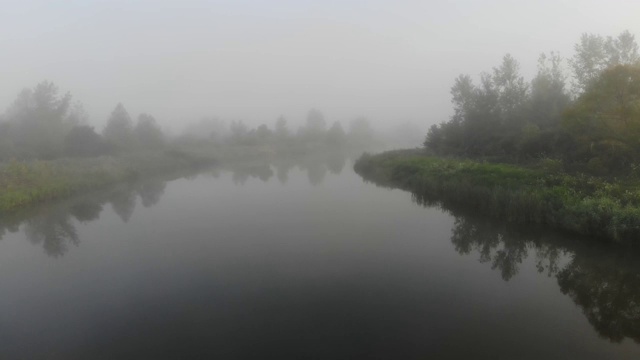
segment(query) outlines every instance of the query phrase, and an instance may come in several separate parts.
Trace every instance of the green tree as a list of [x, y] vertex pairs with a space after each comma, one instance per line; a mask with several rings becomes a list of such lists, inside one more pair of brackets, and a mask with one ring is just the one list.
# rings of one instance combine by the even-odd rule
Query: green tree
[[14, 146], [21, 156], [48, 159], [60, 156], [63, 152], [64, 138], [73, 125], [70, 109], [71, 95], [67, 93], [60, 96], [57, 86], [51, 82], [45, 81], [38, 84], [32, 89], [26, 89], [21, 92], [5, 114], [6, 119], [11, 125], [11, 135]]
[[81, 125], [77, 126], [74, 126], [65, 138], [65, 153], [69, 156], [99, 156], [108, 153], [109, 149], [102, 136], [96, 133], [93, 127], [86, 125]]
[[640, 56], [638, 52], [638, 46], [633, 35], [628, 31], [624, 31], [615, 38], [592, 34], [582, 34], [580, 41], [574, 47], [575, 53], [570, 63], [573, 71], [574, 81], [574, 91], [579, 94], [585, 91], [599, 76], [605, 69], [617, 65], [630, 65], [635, 64], [640, 60]]
[[106, 141], [113, 145], [115, 147], [121, 150], [126, 150], [131, 148], [133, 144], [133, 123], [130, 116], [122, 104], [123, 103], [118, 103], [114, 110], [112, 112], [102, 133]]
[[518, 127], [522, 124], [524, 112], [523, 110], [528, 98], [528, 87], [524, 79], [520, 74], [520, 66], [518, 61], [513, 58], [510, 54], [506, 54], [503, 58], [502, 65], [493, 69], [493, 75], [492, 79], [498, 99], [498, 103], [503, 124], [513, 127]]
[[332, 125], [327, 132], [326, 137], [327, 143], [331, 146], [336, 148], [340, 148], [345, 146], [347, 141], [345, 132], [340, 122], [336, 121]]
[[133, 135], [138, 146], [143, 149], [150, 150], [162, 148], [165, 144], [165, 137], [160, 127], [153, 116], [144, 113], [139, 115], [135, 128], [133, 130]]
[[608, 168], [620, 168], [625, 166], [640, 154], [640, 65], [616, 65], [604, 71], [590, 84], [572, 107], [568, 108], [564, 115], [563, 126], [569, 133], [573, 135], [579, 145], [578, 154], [586, 161], [595, 161]]
[[558, 125], [560, 122], [562, 111], [569, 105], [571, 100], [569, 95], [566, 90], [566, 78], [562, 66], [562, 60], [558, 53], [551, 52], [549, 56], [543, 53], [539, 56], [537, 74], [531, 83], [531, 90], [530, 113], [529, 122], [540, 129], [551, 128]]

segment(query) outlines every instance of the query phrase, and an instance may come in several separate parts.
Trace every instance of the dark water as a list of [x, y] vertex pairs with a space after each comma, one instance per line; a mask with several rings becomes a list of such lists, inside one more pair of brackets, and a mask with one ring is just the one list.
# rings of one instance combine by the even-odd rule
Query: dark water
[[384, 189], [365, 182], [342, 162], [312, 163], [302, 167], [258, 165], [206, 172], [188, 177], [148, 179], [0, 219], [0, 359], [424, 359], [640, 359], [640, 258], [631, 251], [525, 230], [519, 230], [418, 205], [406, 191]]

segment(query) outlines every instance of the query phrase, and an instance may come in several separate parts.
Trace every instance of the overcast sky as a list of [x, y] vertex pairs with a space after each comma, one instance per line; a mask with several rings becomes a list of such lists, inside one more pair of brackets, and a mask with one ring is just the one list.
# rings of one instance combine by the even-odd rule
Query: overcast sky
[[615, 35], [626, 29], [640, 36], [640, 1], [546, 0], [526, 1], [405, 1], [401, 0], [235, 1], [64, 1], [0, 0], [0, 107], [5, 110], [21, 89], [49, 79], [84, 104], [91, 117], [91, 122], [100, 128], [115, 105], [121, 101], [134, 117], [141, 112], [152, 113], [165, 127], [178, 128], [182, 122], [213, 115], [228, 119], [244, 119], [253, 124], [263, 122], [272, 124], [281, 113], [293, 122], [304, 117], [310, 107], [320, 108], [329, 120], [346, 120], [365, 114], [377, 123], [409, 120], [426, 125], [446, 120], [451, 111], [449, 90], [455, 77], [462, 72], [475, 76], [499, 64], [503, 55], [508, 52], [520, 61], [524, 75], [530, 80], [540, 52], [554, 50], [569, 58], [582, 32]]

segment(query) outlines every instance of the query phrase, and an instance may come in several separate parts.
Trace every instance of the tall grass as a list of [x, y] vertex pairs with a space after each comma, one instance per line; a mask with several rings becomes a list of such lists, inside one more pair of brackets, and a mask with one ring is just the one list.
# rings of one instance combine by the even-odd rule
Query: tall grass
[[557, 167], [545, 166], [534, 168], [525, 168], [512, 165], [476, 162], [468, 160], [440, 158], [402, 152], [389, 152], [374, 156], [364, 155], [355, 164], [354, 169], [365, 178], [381, 185], [401, 188], [412, 192], [418, 202], [454, 209], [469, 209], [482, 212], [487, 215], [514, 223], [535, 224], [556, 228], [579, 234], [615, 241], [640, 241], [640, 186], [632, 179], [620, 179], [613, 181], [582, 175], [571, 175], [557, 171]]

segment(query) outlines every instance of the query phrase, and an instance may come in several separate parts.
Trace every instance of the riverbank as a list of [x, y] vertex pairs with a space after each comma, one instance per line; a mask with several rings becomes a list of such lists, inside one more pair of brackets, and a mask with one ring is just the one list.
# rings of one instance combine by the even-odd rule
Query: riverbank
[[609, 181], [600, 178], [579, 174], [566, 174], [552, 161], [541, 162], [536, 167], [526, 168], [513, 165], [477, 162], [469, 160], [429, 156], [418, 150], [384, 152], [377, 155], [363, 155], [354, 165], [354, 170], [365, 179], [379, 185], [411, 191], [419, 202], [449, 209], [461, 209], [478, 212], [491, 217], [513, 223], [540, 225], [554, 228], [576, 234], [617, 242], [637, 242], [640, 237], [640, 185], [636, 179], [628, 178]]
[[142, 176], [154, 175], [177, 170], [205, 166], [215, 163], [216, 159], [212, 156], [183, 151], [174, 149], [159, 152], [137, 153], [118, 156], [109, 156], [90, 158], [67, 158], [48, 161], [31, 161], [27, 162], [13, 161], [0, 165], [0, 214], [9, 212], [26, 206], [66, 197], [86, 191], [98, 189], [119, 182], [136, 178]]

